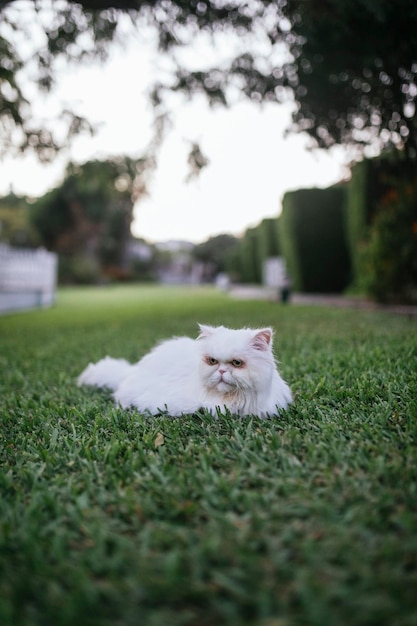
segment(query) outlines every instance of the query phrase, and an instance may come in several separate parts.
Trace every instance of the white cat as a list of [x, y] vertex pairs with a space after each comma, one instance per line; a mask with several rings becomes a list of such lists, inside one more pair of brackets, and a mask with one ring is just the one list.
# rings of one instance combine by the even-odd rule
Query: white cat
[[272, 351], [272, 330], [268, 328], [257, 330], [247, 328], [235, 330], [222, 326], [218, 327], [199, 325], [200, 333], [196, 340], [186, 337], [175, 338], [162, 342], [135, 364], [130, 364], [125, 360], [106, 357], [95, 364], [90, 363], [78, 378], [78, 385], [90, 385], [112, 389], [115, 401], [123, 407], [136, 406], [139, 411], [154, 414], [167, 412], [173, 416], [194, 413], [203, 407], [215, 415], [226, 408], [232, 413], [242, 415], [256, 415], [260, 417], [276, 414], [279, 408], [285, 408], [292, 400], [292, 394], [288, 386], [278, 373]]

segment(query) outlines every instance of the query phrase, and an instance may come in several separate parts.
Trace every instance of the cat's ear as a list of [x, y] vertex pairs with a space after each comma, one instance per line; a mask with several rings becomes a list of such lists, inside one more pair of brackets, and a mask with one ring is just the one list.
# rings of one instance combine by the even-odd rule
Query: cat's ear
[[214, 327], [208, 326], [209, 325], [198, 324], [200, 331], [199, 335], [198, 335], [197, 339], [207, 338], [211, 336], [215, 330]]
[[271, 328], [267, 328], [257, 331], [251, 342], [253, 347], [257, 350], [261, 351], [265, 351], [269, 350], [271, 345], [272, 341], [273, 332]]

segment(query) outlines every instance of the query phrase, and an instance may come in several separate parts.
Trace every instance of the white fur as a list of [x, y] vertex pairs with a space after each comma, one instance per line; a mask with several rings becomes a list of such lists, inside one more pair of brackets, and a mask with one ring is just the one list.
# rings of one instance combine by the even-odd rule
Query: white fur
[[157, 346], [137, 363], [132, 365], [123, 359], [114, 359], [107, 357], [95, 364], [90, 363], [78, 378], [78, 385], [89, 385], [110, 388], [117, 403], [124, 407], [135, 406], [139, 411], [154, 414], [166, 411], [173, 416], [191, 413], [203, 408], [213, 413], [227, 409], [233, 413], [263, 417], [276, 413], [278, 408], [285, 408], [292, 400], [291, 390], [278, 373], [272, 351], [272, 330], [268, 328], [255, 330], [246, 328], [234, 330], [223, 327], [200, 326], [200, 336], [195, 340], [185, 337], [167, 340]]

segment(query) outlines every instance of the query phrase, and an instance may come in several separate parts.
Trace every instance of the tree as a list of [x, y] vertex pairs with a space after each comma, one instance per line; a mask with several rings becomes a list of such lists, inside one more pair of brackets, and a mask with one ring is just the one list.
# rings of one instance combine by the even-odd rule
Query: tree
[[[42, 159], [50, 158], [77, 133], [89, 128], [87, 121], [73, 111], [63, 110], [61, 118], [66, 124], [66, 137], [60, 139], [47, 124], [34, 126], [27, 88], [28, 80], [47, 92], [53, 87], [57, 61], [80, 62], [106, 58], [110, 45], [126, 39], [126, 34], [134, 29], [153, 28], [157, 36], [159, 52], [171, 61], [171, 72], [163, 82], [158, 78], [150, 93], [160, 130], [167, 113], [166, 94], [175, 91], [190, 96], [203, 92], [211, 103], [228, 104], [241, 95], [258, 102], [292, 100], [295, 105], [292, 130], [307, 132], [318, 147], [328, 148], [336, 144], [353, 145], [358, 156], [371, 145], [374, 151], [390, 147], [403, 148], [407, 158], [416, 158], [417, 140], [415, 109], [417, 90], [417, 6], [414, 0], [279, 0], [272, 1], [260, 0], [206, 0], [185, 2], [181, 0], [64, 0], [53, 5], [43, 0], [33, 3], [0, 0], [0, 133], [5, 151], [34, 149]], [[215, 44], [226, 32], [235, 42], [234, 51], [221, 56], [215, 65], [190, 68], [181, 56], [181, 49], [202, 37], [212, 37]], [[29, 39], [39, 42], [26, 58], [21, 53], [21, 39], [34, 32], [37, 24], [37, 36]]]
[[226, 103], [233, 88], [253, 100], [260, 102], [294, 100], [295, 109], [290, 130], [309, 133], [314, 146], [327, 149], [337, 144], [352, 147], [354, 156], [359, 158], [370, 149], [372, 154], [393, 147], [403, 149], [407, 158], [414, 160], [417, 156], [417, 126], [415, 121], [417, 90], [417, 6], [414, 0], [373, 0], [280, 0], [265, 3], [263, 18], [270, 17], [270, 22], [259, 17], [252, 24], [252, 28], [258, 27], [265, 54], [248, 50], [236, 58], [226, 67], [190, 72], [183, 68], [177, 70], [176, 83], [170, 88], [188, 93], [198, 91], [204, 92], [211, 101]]
[[210, 238], [205, 242], [198, 245], [193, 249], [192, 254], [193, 258], [203, 264], [204, 269], [202, 277], [204, 281], [211, 281], [215, 279], [216, 275], [222, 272], [226, 272], [228, 268], [228, 261], [231, 253], [237, 248], [239, 241], [236, 237], [226, 234], [222, 234]]
[[[75, 63], [107, 59], [110, 44], [124, 42], [133, 29], [153, 28], [157, 36], [159, 51], [163, 53], [188, 44], [199, 33], [212, 33], [226, 30], [233, 32], [250, 34], [256, 21], [265, 13], [264, 1], [252, 0], [248, 5], [235, 1], [226, 3], [215, 1], [203, 2], [175, 0], [65, 0], [52, 4], [44, 0], [35, 3], [0, 0], [0, 131], [4, 153], [34, 150], [42, 160], [49, 160], [78, 133], [93, 130], [85, 119], [68, 109], [62, 110], [60, 117], [60, 133], [55, 132], [49, 120], [34, 124], [28, 86], [34, 85], [42, 92], [49, 92], [54, 86], [57, 65], [59, 61]], [[155, 149], [166, 113], [161, 100], [162, 87], [168, 87], [166, 83], [154, 87], [152, 97], [157, 119], [155, 139], [149, 149]], [[191, 167], [200, 167], [201, 161], [198, 147], [191, 146]], [[205, 82], [212, 99], [216, 93], [216, 89]], [[177, 60], [170, 55], [173, 69], [177, 67]], [[33, 44], [28, 48], [27, 41]]]
[[[29, 10], [30, 4], [4, 0], [0, 4], [0, 26], [1, 136], [8, 151], [17, 146], [20, 150], [35, 149], [42, 158], [49, 158], [76, 133], [88, 128], [87, 122], [73, 112], [65, 111], [67, 132], [66, 140], [59, 140], [49, 126], [33, 126], [24, 79], [28, 79], [27, 61], [19, 51], [19, 37], [38, 23], [39, 46], [31, 54], [29, 79], [44, 91], [52, 88], [57, 59], [75, 62], [106, 58], [110, 44], [124, 39], [129, 29], [149, 27], [155, 29], [160, 53], [169, 52], [172, 72], [163, 83], [157, 80], [150, 95], [160, 123], [166, 116], [166, 93], [174, 91], [190, 96], [203, 92], [211, 103], [228, 104], [241, 95], [256, 101], [295, 101], [292, 130], [307, 132], [317, 146], [328, 148], [336, 144], [355, 146], [358, 156], [371, 145], [376, 150], [392, 147], [403, 148], [408, 158], [416, 157], [417, 131], [415, 120], [415, 105], [417, 94], [417, 6], [414, 0], [255, 0], [206, 0], [185, 2], [181, 0], [68, 0], [52, 5], [41, 0], [33, 4], [32, 15], [25, 18], [20, 7]], [[191, 69], [177, 52], [200, 36], [222, 37], [226, 33], [235, 39], [235, 53], [222, 58], [214, 65]], [[16, 128], [21, 139], [16, 142]]]
[[[134, 202], [139, 196], [145, 193], [145, 183], [144, 176], [147, 165], [146, 161], [130, 159], [126, 156], [106, 161], [91, 161], [81, 165], [69, 164], [63, 183], [38, 200], [32, 207], [32, 220], [46, 247], [58, 253], [68, 279], [94, 279], [101, 270], [119, 273], [126, 269], [126, 249], [131, 237], [130, 232]], [[74, 272], [74, 262], [77, 268]]]
[[[311, 0], [304, 2], [288, 0], [289, 19], [294, 26], [295, 40], [290, 46], [294, 61], [295, 76], [293, 85], [297, 106], [293, 119], [295, 130], [308, 132], [319, 147], [328, 148], [336, 144], [354, 146], [359, 156], [370, 146], [378, 151], [388, 148], [403, 148], [407, 157], [413, 159], [417, 158], [417, 130], [415, 114], [417, 91], [417, 4], [412, 0], [399, 0], [395, 2], [388, 0]], [[293, 67], [291, 63], [287, 67], [286, 83], [292, 86], [291, 73]]]
[[0, 242], [10, 245], [20, 247], [31, 247], [39, 244], [39, 238], [30, 221], [30, 205], [25, 198], [17, 196], [11, 191], [7, 196], [0, 198]]

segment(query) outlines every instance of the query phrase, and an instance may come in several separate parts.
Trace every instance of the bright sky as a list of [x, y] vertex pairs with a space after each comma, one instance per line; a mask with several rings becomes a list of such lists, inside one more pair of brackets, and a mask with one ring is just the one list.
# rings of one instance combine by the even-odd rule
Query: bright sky
[[[157, 169], [150, 180], [149, 195], [136, 205], [132, 233], [151, 242], [178, 239], [200, 242], [220, 233], [242, 234], [247, 227], [257, 225], [264, 217], [276, 217], [281, 209], [281, 200], [285, 191], [306, 187], [325, 187], [341, 180], [346, 174], [342, 153], [308, 152], [306, 139], [299, 135], [283, 136], [290, 119], [289, 107], [281, 105], [257, 105], [243, 102], [230, 109], [210, 109], [201, 101], [177, 106], [174, 125], [163, 144]], [[140, 155], [152, 135], [152, 118], [146, 98], [146, 90], [152, 76], [152, 64], [140, 44], [136, 43], [123, 52], [117, 51], [105, 66], [73, 69], [62, 72], [55, 98], [74, 106], [91, 121], [101, 123], [97, 136], [77, 138], [71, 150], [71, 158], [81, 161], [117, 154]], [[34, 157], [7, 159], [0, 165], [0, 194], [7, 194], [11, 187], [16, 194], [41, 195], [61, 181], [68, 155], [47, 166], [38, 163]], [[210, 162], [198, 179], [185, 183], [188, 170], [187, 157], [191, 141], [198, 141]], [[38, 104], [44, 115], [54, 111], [54, 99]]]

